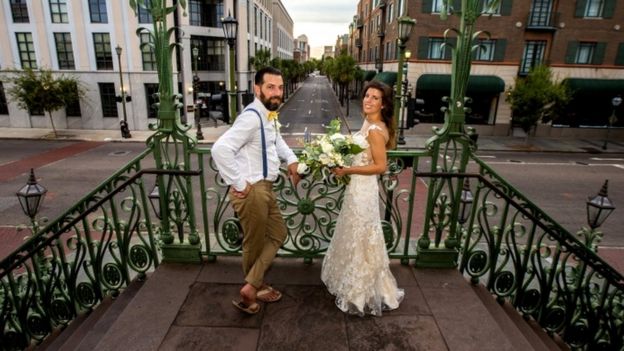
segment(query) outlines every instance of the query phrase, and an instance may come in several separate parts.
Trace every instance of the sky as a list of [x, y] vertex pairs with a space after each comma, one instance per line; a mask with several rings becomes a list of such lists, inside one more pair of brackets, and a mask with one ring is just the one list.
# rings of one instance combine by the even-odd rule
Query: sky
[[329, 45], [334, 46], [338, 35], [347, 34], [354, 15], [356, 14], [358, 0], [282, 0], [282, 3], [289, 13], [294, 23], [294, 28], [293, 33], [295, 38], [302, 34], [307, 35], [311, 51], [311, 57], [321, 58], [323, 46]]

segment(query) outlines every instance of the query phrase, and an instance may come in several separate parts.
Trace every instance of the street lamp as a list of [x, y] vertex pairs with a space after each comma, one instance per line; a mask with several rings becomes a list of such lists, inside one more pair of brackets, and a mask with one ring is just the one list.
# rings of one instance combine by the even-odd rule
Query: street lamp
[[117, 102], [122, 102], [122, 107], [123, 119], [120, 123], [120, 130], [123, 138], [131, 138], [131, 134], [128, 127], [127, 118], [126, 105], [126, 101], [131, 101], [131, 97], [126, 95], [125, 88], [124, 90], [123, 76], [121, 64], [121, 59], [122, 49], [118, 44], [115, 49], [117, 56], [118, 60], [120, 83], [120, 95], [116, 97]]
[[606, 180], [598, 194], [592, 198], [588, 198], [586, 203], [587, 207], [587, 220], [589, 227], [593, 230], [601, 226], [609, 215], [614, 211], [615, 207], [612, 202], [608, 199], [607, 195], [608, 189], [608, 180]]
[[613, 110], [611, 115], [608, 120], [607, 131], [606, 137], [604, 143], [602, 147], [603, 150], [606, 150], [609, 137], [609, 133], [611, 128], [613, 124], [617, 122], [616, 111], [617, 107], [622, 103], [622, 98], [619, 96], [617, 96], [612, 99]]
[[411, 85], [407, 79], [408, 71], [408, 62], [411, 57], [411, 50], [405, 50], [404, 54], [405, 60], [403, 64], [403, 71], [405, 77], [402, 82], [396, 84], [402, 84], [402, 90], [400, 107], [399, 120], [399, 135], [398, 139], [397, 144], [402, 145], [406, 144], [404, 136], [404, 130], [406, 127], [406, 108], [407, 101], [411, 94]]
[[199, 86], [199, 78], [197, 74], [197, 62], [198, 58], [199, 50], [197, 46], [192, 48], [193, 64], [194, 69], [193, 78], [193, 90], [194, 112], [194, 118], [197, 130], [196, 135], [197, 140], [204, 140], [203, 134], [201, 129], [200, 116], [199, 110], [201, 103], [197, 98], [197, 93]]
[[37, 223], [35, 218], [38, 212], [47, 192], [46, 188], [37, 183], [34, 171], [31, 167], [29, 178], [26, 185], [23, 186], [16, 194], [24, 214], [29, 217], [33, 226], [33, 232], [37, 232]]
[[404, 51], [412, 29], [416, 22], [417, 21], [407, 16], [403, 16], [398, 19], [398, 37], [399, 57], [397, 77], [396, 92], [394, 99], [394, 129], [399, 130], [398, 126], [400, 107], [402, 96], [402, 83], [404, 79], [403, 75], [404, 75], [403, 65], [404, 61]]
[[237, 35], [238, 24], [237, 20], [228, 13], [228, 16], [221, 20], [225, 38], [226, 39], [230, 50], [229, 57], [230, 83], [229, 81], [230, 108], [229, 110], [230, 116], [229, 120], [233, 123], [237, 114], [237, 104], [236, 100], [237, 96], [235, 82], [235, 46]]

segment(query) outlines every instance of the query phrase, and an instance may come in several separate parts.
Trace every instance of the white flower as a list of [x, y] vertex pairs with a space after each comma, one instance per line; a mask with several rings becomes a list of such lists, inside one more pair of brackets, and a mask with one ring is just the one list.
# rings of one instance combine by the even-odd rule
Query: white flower
[[332, 142], [340, 140], [345, 140], [345, 136], [341, 134], [337, 133], [335, 134], [334, 134], [329, 137]]
[[297, 173], [300, 174], [307, 174], [309, 170], [309, 167], [304, 163], [299, 163], [297, 169]]
[[363, 148], [367, 148], [369, 145], [366, 139], [363, 135], [358, 133], [353, 136], [353, 142], [359, 146]]
[[322, 140], [321, 143], [321, 148], [323, 152], [327, 154], [332, 152], [334, 150], [334, 146], [332, 144], [325, 140]]
[[324, 153], [320, 155], [319, 155], [318, 159], [321, 164], [326, 165], [328, 165], [331, 161], [330, 157], [326, 154]]

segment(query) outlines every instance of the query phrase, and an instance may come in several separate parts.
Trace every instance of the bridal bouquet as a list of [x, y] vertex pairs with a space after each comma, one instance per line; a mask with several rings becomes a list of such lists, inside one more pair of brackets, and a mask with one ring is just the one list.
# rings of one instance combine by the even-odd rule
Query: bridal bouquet
[[[350, 166], [353, 161], [353, 157], [363, 151], [367, 144], [365, 139], [359, 136], [355, 138], [350, 135], [344, 135], [340, 133], [340, 119], [333, 119], [326, 128], [328, 133], [318, 136], [310, 142], [304, 143], [304, 149], [299, 159], [298, 173], [302, 175], [311, 175], [317, 180], [325, 180], [330, 174], [332, 168]], [[348, 184], [350, 179], [347, 176], [337, 178], [337, 184]]]

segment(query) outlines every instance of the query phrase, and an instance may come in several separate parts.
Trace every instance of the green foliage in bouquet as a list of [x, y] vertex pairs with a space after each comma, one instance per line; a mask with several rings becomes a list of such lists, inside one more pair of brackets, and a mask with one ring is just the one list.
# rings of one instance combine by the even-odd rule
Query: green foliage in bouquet
[[[304, 143], [304, 150], [299, 158], [299, 165], [298, 172], [305, 176], [310, 175], [316, 180], [321, 180], [325, 181], [331, 179], [331, 169], [337, 167], [348, 167], [352, 165], [354, 156], [362, 152], [368, 145], [364, 137], [355, 138], [350, 135], [344, 135], [340, 133], [341, 126], [339, 119], [333, 119], [326, 128], [326, 134], [320, 135], [308, 143]], [[334, 178], [338, 184], [348, 184], [350, 179], [348, 176]]]

